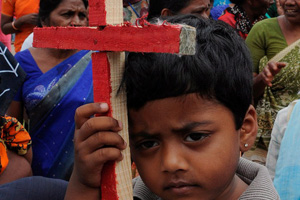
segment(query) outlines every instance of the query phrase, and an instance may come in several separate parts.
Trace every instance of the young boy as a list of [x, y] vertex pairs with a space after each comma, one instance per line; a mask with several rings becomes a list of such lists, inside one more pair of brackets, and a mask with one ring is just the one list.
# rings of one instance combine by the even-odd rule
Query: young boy
[[[240, 158], [240, 152], [246, 151], [251, 148], [256, 136], [257, 127], [255, 110], [251, 104], [252, 96], [252, 66], [247, 48], [233, 29], [220, 22], [202, 19], [192, 16], [180, 16], [172, 18], [171, 23], [184, 23], [197, 28], [197, 53], [193, 56], [182, 56], [167, 54], [141, 54], [133, 53], [129, 55], [124, 78], [128, 100], [130, 145], [133, 159], [141, 176], [133, 180], [134, 193], [133, 200], [187, 200], [212, 199], [231, 200], [235, 199], [262, 200], [275, 200], [279, 198], [265, 167]], [[95, 114], [103, 114], [109, 110], [107, 103], [94, 103], [85, 105], [77, 109], [75, 117], [76, 129], [74, 137], [75, 155], [74, 169], [68, 187], [66, 182], [37, 177], [25, 178], [10, 184], [0, 186], [0, 199], [9, 199], [16, 198], [18, 194], [23, 199], [63, 199], [66, 190], [65, 200], [88, 199], [101, 199], [100, 188], [101, 173], [104, 163], [110, 160], [122, 161], [122, 151], [128, 146], [117, 132], [122, 129], [122, 123], [116, 119], [108, 117], [89, 117]], [[25, 196], [23, 191], [31, 190]]]
[[[232, 29], [222, 23], [198, 18], [193, 16], [180, 16], [172, 19], [171, 23], [184, 23], [197, 28], [197, 52], [195, 56], [182, 56], [167, 54], [149, 54], [131, 53], [128, 58], [124, 79], [128, 99], [130, 146], [133, 159], [141, 176], [134, 180], [134, 199], [192, 200], [207, 199], [279, 199], [278, 195], [273, 186], [265, 167], [250, 162], [240, 158], [240, 153], [249, 150], [255, 139], [257, 130], [256, 113], [254, 108], [251, 104], [252, 96], [252, 65], [247, 48], [244, 43]], [[78, 108], [75, 116], [76, 130], [74, 138], [75, 150], [75, 157], [74, 170], [69, 183], [65, 199], [100, 199], [99, 189], [103, 164], [110, 160], [122, 161], [122, 151], [127, 146], [118, 133], [122, 128], [122, 123], [116, 119], [108, 117], [99, 117], [89, 118], [94, 114], [107, 112], [109, 108], [106, 103], [93, 103]]]

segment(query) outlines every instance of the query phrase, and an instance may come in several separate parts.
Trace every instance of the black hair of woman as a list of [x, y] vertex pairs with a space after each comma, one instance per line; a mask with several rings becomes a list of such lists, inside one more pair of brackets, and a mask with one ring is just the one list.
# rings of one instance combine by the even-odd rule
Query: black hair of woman
[[186, 1], [178, 0], [151, 0], [149, 5], [148, 16], [148, 20], [149, 20], [153, 18], [158, 17], [161, 15], [161, 11], [165, 8], [171, 11], [174, 15], [178, 13], [181, 9], [185, 8], [192, 0], [184, 0]]

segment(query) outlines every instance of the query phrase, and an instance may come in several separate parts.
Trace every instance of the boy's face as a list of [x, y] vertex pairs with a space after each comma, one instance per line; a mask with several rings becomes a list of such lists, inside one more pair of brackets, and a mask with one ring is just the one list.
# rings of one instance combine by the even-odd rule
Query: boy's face
[[149, 102], [143, 107], [139, 111], [129, 110], [130, 122], [130, 146], [133, 159], [144, 182], [150, 190], [165, 200], [190, 199], [188, 200], [211, 199], [231, 199], [241, 194], [237, 194], [238, 188], [237, 184], [240, 180], [235, 174], [239, 159], [240, 131], [235, 129], [234, 117], [231, 111], [222, 105], [215, 102], [203, 99], [195, 94], [188, 94], [190, 95], [180, 97], [157, 100]]

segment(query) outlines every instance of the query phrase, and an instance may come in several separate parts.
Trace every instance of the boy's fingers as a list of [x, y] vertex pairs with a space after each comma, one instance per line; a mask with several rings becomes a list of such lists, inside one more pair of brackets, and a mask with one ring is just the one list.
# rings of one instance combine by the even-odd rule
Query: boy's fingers
[[102, 148], [97, 150], [90, 154], [86, 157], [77, 157], [77, 161], [84, 163], [92, 162], [91, 164], [94, 166], [100, 166], [104, 164], [108, 161], [121, 161], [123, 158], [123, 156], [120, 150], [115, 148], [107, 147], [109, 148]]
[[89, 154], [94, 153], [92, 152], [99, 150], [97, 149], [111, 147], [116, 148], [120, 150], [124, 150], [126, 148], [126, 144], [122, 137], [118, 134], [113, 132], [97, 132], [90, 137], [85, 140], [81, 145], [83, 146], [78, 148], [82, 149], [84, 151], [88, 151], [85, 153]]
[[79, 132], [75, 132], [75, 136], [79, 141], [83, 141], [85, 140], [94, 134], [101, 131], [108, 131], [117, 132], [121, 130], [122, 130], [122, 126], [121, 122], [113, 118], [104, 116], [99, 116], [101, 117], [97, 117], [91, 118], [85, 121], [85, 122], [81, 127]]
[[89, 103], [91, 104], [86, 104], [76, 109], [75, 115], [75, 119], [76, 129], [80, 129], [83, 124], [92, 116], [96, 114], [103, 114], [107, 112], [109, 108], [108, 107], [107, 103]]
[[109, 148], [104, 148], [100, 149], [91, 155], [95, 160], [97, 156], [98, 157], [102, 158], [107, 161], [111, 160], [116, 161], [121, 161], [123, 158], [123, 156], [120, 150], [115, 148], [107, 147]]

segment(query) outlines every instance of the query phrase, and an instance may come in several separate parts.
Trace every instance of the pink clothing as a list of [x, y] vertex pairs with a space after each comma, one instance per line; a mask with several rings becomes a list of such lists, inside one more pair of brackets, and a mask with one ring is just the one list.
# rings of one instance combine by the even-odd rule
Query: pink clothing
[[[0, 40], [11, 52], [11, 34], [7, 35], [4, 34], [1, 30], [0, 28]], [[0, 2], [0, 13], [2, 9], [2, 0], [0, 0], [1, 4]], [[0, 16], [0, 22], [1, 20], [1, 14]]]

